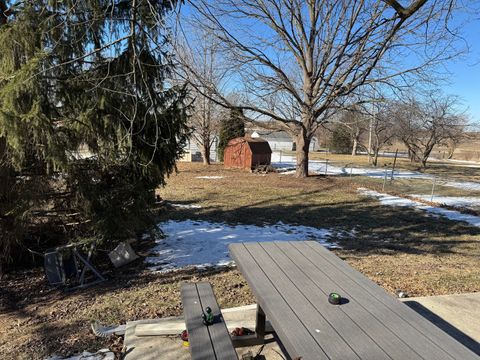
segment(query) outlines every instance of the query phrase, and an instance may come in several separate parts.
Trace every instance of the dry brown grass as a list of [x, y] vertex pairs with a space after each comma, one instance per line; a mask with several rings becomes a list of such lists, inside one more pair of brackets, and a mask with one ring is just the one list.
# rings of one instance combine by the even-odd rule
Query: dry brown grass
[[[299, 180], [291, 176], [276, 174], [258, 175], [236, 170], [225, 170], [219, 164], [208, 167], [198, 164], [181, 163], [179, 173], [171, 176], [165, 189], [160, 190], [162, 197], [169, 202], [199, 204], [201, 209], [164, 209], [159, 215], [160, 219], [198, 219], [231, 223], [262, 224], [280, 221], [332, 229], [343, 249], [334, 251], [360, 271], [391, 292], [401, 289], [414, 296], [433, 295], [480, 291], [480, 229], [439, 218], [435, 219], [415, 210], [380, 206], [375, 200], [360, 197], [355, 189], [360, 186], [368, 186], [378, 190], [381, 184], [364, 178], [334, 178], [317, 176]], [[254, 299], [241, 275], [235, 270], [201, 273], [193, 271], [162, 275], [151, 274], [143, 270], [142, 263], [138, 263], [110, 275], [110, 280], [103, 285], [71, 294], [49, 289], [40, 270], [30, 273], [13, 274], [0, 282], [0, 351], [3, 359], [39, 359], [55, 352], [63, 354], [115, 345], [119, 340], [96, 340], [89, 330], [89, 320], [97, 319], [105, 323], [123, 323], [129, 320], [176, 315], [181, 314], [179, 283], [184, 280], [204, 279], [213, 282], [221, 306], [225, 307], [251, 303]], [[223, 179], [196, 179], [205, 176], [224, 176]]]
[[140, 271], [138, 266], [132, 266], [118, 274], [111, 274], [108, 283], [73, 293], [66, 293], [47, 287], [41, 271], [34, 271], [23, 277], [18, 274], [8, 277], [1, 282], [0, 349], [1, 359], [43, 359], [52, 354], [66, 355], [79, 353], [85, 350], [95, 351], [106, 347], [121, 350], [121, 338], [101, 339], [94, 336], [90, 329], [90, 322], [97, 319], [104, 324], [123, 324], [127, 321], [149, 318], [157, 318], [182, 315], [179, 289], [181, 281], [207, 280], [213, 284], [220, 304], [224, 307], [232, 307], [254, 302], [254, 298], [244, 280], [238, 272], [234, 270], [198, 273], [184, 271], [174, 274], [159, 276]]
[[[179, 219], [194, 218], [221, 221], [261, 224], [280, 222], [330, 228], [341, 236], [338, 240], [344, 249], [335, 252], [391, 292], [401, 289], [417, 296], [446, 294], [480, 290], [480, 270], [476, 264], [480, 259], [480, 229], [442, 218], [434, 219], [419, 210], [381, 206], [374, 200], [359, 196], [356, 190], [360, 185], [380, 190], [381, 182], [362, 177], [340, 178], [316, 176], [301, 180], [286, 175], [270, 174], [263, 176], [232, 170], [226, 170], [217, 165], [206, 169], [198, 164], [185, 164], [178, 175], [174, 176], [163, 192], [164, 198], [173, 202], [190, 201], [202, 206], [202, 209], [177, 211], [172, 216]], [[218, 180], [195, 179], [199, 174], [206, 175], [214, 173], [226, 176]], [[355, 228], [355, 237], [345, 233]]]

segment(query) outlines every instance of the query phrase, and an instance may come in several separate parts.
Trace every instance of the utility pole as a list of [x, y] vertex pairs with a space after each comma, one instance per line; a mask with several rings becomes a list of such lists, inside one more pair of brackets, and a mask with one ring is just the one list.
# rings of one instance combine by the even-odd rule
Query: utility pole
[[373, 123], [374, 113], [373, 115], [370, 119], [369, 124], [369, 130], [368, 149], [368, 157], [369, 163], [372, 163], [372, 139]]

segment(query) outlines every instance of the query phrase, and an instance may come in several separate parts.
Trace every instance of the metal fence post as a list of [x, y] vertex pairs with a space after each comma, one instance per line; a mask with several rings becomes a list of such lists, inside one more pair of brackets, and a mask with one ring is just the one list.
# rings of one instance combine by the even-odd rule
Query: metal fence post
[[328, 159], [325, 159], [325, 175], [327, 175], [328, 163]]
[[435, 188], [436, 184], [436, 179], [437, 181], [436, 175], [434, 175], [432, 187], [431, 197], [430, 201], [433, 202]]
[[398, 153], [398, 149], [396, 149], [393, 165], [391, 175], [391, 180], [394, 180], [394, 173], [397, 159]]
[[382, 191], [384, 191], [387, 179], [388, 167], [385, 167], [384, 181], [383, 182]]

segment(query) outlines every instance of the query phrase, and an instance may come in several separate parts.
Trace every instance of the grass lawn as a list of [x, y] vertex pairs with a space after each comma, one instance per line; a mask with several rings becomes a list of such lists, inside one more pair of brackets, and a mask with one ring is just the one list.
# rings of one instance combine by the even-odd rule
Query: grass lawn
[[[365, 186], [381, 191], [381, 182], [363, 177], [331, 177], [313, 176], [300, 181], [291, 176], [275, 174], [259, 175], [233, 170], [224, 170], [217, 164], [206, 170], [203, 166], [195, 164], [182, 164], [180, 172], [162, 192], [164, 198], [173, 202], [189, 202], [201, 205], [202, 209], [187, 209], [168, 214], [169, 218], [183, 219], [188, 218], [251, 224], [275, 223], [279, 221], [286, 223], [330, 228], [342, 235], [338, 240], [344, 250], [335, 250], [339, 255], [391, 292], [401, 288], [413, 295], [431, 295], [480, 290], [480, 269], [474, 264], [480, 260], [480, 229], [442, 218], [434, 219], [417, 210], [382, 206], [375, 200], [360, 196], [356, 191], [357, 187]], [[208, 173], [222, 175], [224, 179], [195, 179]], [[348, 234], [355, 229], [355, 235]]]
[[[159, 220], [174, 219], [194, 219], [220, 222], [262, 225], [279, 222], [328, 228], [338, 235], [338, 241], [342, 248], [335, 250], [336, 254], [390, 292], [400, 289], [413, 296], [434, 295], [480, 291], [480, 229], [444, 219], [428, 217], [422, 212], [411, 209], [380, 206], [376, 200], [360, 196], [355, 189], [364, 186], [380, 191], [382, 182], [362, 177], [330, 177], [314, 176], [300, 181], [289, 175], [273, 174], [263, 175], [234, 170], [226, 170], [220, 165], [205, 166], [195, 163], [179, 163], [179, 173], [170, 177], [166, 188], [161, 190], [162, 197], [169, 202], [200, 205], [202, 208], [190, 209], [183, 208], [160, 210]], [[106, 346], [121, 348], [121, 339], [95, 339], [89, 329], [89, 320], [96, 319], [106, 323], [123, 323], [134, 319], [181, 315], [179, 282], [183, 280], [196, 280], [205, 279], [213, 283], [221, 306], [225, 307], [253, 303], [254, 299], [241, 275], [234, 269], [207, 272], [183, 271], [172, 274], [152, 274], [145, 270], [141, 261], [126, 268], [109, 274], [110, 280], [105, 284], [74, 293], [65, 293], [47, 287], [41, 270], [11, 274], [0, 281], [0, 351], [3, 359], [40, 359], [55, 352], [61, 354], [86, 350], [97, 350]], [[224, 176], [220, 179], [199, 179], [198, 176]]]

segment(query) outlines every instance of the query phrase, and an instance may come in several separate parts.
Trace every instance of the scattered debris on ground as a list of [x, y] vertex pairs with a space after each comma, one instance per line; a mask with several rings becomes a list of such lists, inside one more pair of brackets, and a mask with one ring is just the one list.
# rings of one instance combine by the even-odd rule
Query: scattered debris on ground
[[95, 353], [91, 353], [87, 351], [85, 351], [81, 354], [68, 357], [61, 357], [53, 355], [53, 356], [47, 358], [46, 360], [115, 360], [115, 354], [107, 349], [102, 349]]

